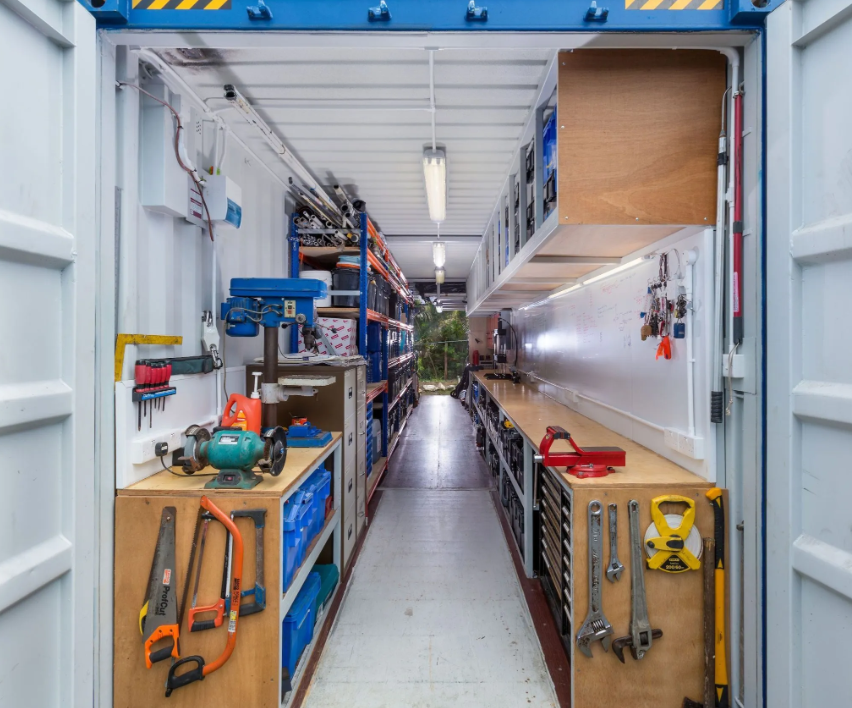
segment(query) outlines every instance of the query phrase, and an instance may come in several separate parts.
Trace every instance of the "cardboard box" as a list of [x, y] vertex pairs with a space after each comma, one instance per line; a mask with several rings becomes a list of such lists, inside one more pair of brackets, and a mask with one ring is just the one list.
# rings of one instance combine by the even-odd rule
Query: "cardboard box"
[[[351, 356], [358, 355], [358, 320], [335, 318], [329, 318], [319, 317], [317, 321], [318, 326], [322, 328], [326, 338], [334, 349], [330, 353], [322, 340], [318, 341], [318, 350], [320, 354], [328, 354], [334, 356]], [[305, 347], [303, 338], [300, 331], [298, 345], [300, 353], [307, 351]]]

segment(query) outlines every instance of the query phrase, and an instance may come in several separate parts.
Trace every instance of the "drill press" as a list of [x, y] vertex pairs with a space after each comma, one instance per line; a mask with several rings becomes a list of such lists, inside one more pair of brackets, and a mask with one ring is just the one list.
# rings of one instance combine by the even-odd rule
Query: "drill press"
[[287, 432], [277, 424], [277, 404], [293, 395], [306, 396], [316, 395], [316, 387], [334, 383], [334, 377], [277, 378], [279, 329], [298, 325], [307, 344], [322, 336], [316, 324], [317, 318], [316, 299], [326, 297], [328, 287], [322, 281], [303, 279], [238, 278], [231, 280], [230, 297], [221, 306], [221, 318], [225, 323], [225, 335], [235, 337], [256, 337], [263, 327], [264, 341], [263, 373], [261, 383], [261, 434], [234, 428], [217, 428], [212, 433], [199, 426], [190, 426], [186, 431], [187, 442], [181, 462], [185, 473], [192, 474], [209, 465], [219, 470], [219, 475], [205, 486], [211, 489], [251, 489], [261, 481], [261, 477], [252, 471], [256, 468], [276, 476], [283, 470], [287, 451]]

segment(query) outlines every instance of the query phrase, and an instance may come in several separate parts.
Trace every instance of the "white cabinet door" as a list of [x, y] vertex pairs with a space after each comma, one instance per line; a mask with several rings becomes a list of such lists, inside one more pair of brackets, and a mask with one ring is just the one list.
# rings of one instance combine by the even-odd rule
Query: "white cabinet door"
[[96, 52], [95, 21], [77, 2], [54, 0], [0, 0], [0, 78], [5, 94], [0, 106], [0, 287], [4, 301], [0, 324], [0, 571], [0, 705], [4, 708], [27, 706], [91, 706], [93, 701], [95, 579], [94, 436], [95, 209], [96, 179]]
[[852, 705], [849, 638], [852, 634], [852, 475], [848, 467], [852, 440], [852, 247], [852, 8], [848, 0], [790, 0], [770, 14], [767, 26], [767, 293], [766, 643], [767, 665], [765, 705], [771, 708], [808, 708]]

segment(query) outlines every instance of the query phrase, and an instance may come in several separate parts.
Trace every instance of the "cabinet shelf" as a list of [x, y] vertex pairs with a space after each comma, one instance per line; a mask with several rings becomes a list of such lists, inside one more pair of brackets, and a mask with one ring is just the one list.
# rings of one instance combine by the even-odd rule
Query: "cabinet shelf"
[[287, 590], [282, 594], [279, 613], [282, 620], [286, 615], [296, 598], [317, 560], [320, 553], [331, 535], [340, 522], [340, 510], [338, 507], [326, 522], [322, 530], [314, 540], [309, 549], [303, 562]]

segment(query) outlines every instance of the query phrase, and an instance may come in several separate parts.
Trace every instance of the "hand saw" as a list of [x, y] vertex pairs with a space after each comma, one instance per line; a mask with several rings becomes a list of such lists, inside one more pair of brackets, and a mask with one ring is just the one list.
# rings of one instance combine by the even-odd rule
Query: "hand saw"
[[[146, 666], [150, 669], [154, 663], [172, 657], [179, 658], [178, 642], [179, 628], [177, 617], [178, 612], [176, 591], [177, 577], [175, 570], [175, 545], [176, 507], [165, 507], [162, 512], [159, 532], [149, 578], [145, 600], [139, 615], [139, 625], [144, 648]], [[170, 640], [170, 644], [154, 650], [154, 645], [163, 640]]]

